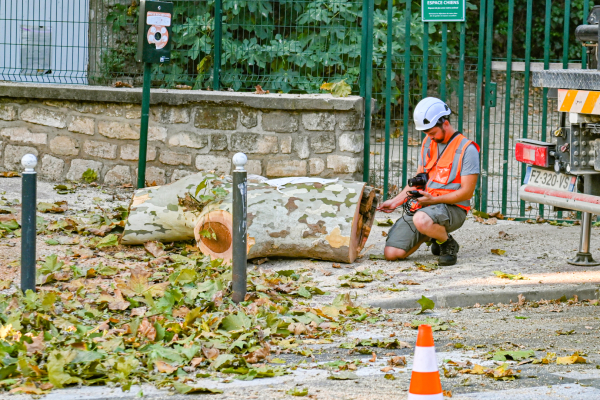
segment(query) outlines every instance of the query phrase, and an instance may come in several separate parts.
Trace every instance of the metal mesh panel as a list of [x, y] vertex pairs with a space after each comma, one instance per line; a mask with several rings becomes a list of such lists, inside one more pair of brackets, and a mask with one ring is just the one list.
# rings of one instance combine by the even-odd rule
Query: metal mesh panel
[[537, 87], [572, 89], [595, 90], [600, 90], [600, 71], [596, 70], [550, 70], [546, 71], [535, 71], [532, 75], [532, 84]]
[[[153, 87], [191, 86], [195, 89], [219, 88], [236, 90], [255, 90], [256, 84], [272, 92], [318, 92], [322, 82], [345, 79], [357, 93], [360, 66], [361, 42], [362, 0], [303, 0], [191, 0], [174, 2], [172, 62], [164, 65], [153, 65]], [[0, 2], [0, 54], [0, 80], [107, 85], [120, 81], [135, 86], [141, 86], [143, 67], [134, 60], [136, 48], [139, 0], [25, 0]], [[215, 7], [219, 7], [222, 17], [221, 36], [215, 23]], [[215, 86], [215, 73], [219, 74], [220, 84]], [[215, 55], [215, 46], [220, 43], [221, 52]], [[220, 63], [220, 68], [215, 68], [215, 63]]]

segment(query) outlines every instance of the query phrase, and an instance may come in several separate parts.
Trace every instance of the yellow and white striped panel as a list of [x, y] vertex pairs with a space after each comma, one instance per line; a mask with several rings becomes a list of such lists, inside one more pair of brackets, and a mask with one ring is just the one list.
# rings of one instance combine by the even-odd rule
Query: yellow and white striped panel
[[596, 91], [573, 90], [559, 89], [558, 92], [558, 111], [563, 112], [568, 112], [600, 115], [600, 92]]

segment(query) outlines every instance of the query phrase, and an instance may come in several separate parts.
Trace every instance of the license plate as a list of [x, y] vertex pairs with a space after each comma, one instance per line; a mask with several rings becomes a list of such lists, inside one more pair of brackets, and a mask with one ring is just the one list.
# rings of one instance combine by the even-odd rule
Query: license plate
[[576, 176], [568, 175], [549, 170], [539, 169], [528, 165], [524, 183], [534, 186], [550, 188], [565, 191], [572, 192], [576, 192]]

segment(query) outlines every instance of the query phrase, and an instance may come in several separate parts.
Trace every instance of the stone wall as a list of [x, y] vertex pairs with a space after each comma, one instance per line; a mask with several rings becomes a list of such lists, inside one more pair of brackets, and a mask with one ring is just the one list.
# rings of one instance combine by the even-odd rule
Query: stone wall
[[[248, 155], [247, 171], [269, 177], [300, 176], [340, 177], [361, 180], [363, 153], [363, 102], [360, 97], [334, 98], [329, 95], [256, 94], [202, 91], [163, 90], [152, 90], [146, 177], [148, 181], [163, 184], [197, 171], [215, 170], [222, 173], [230, 173], [232, 155], [241, 151]], [[113, 185], [136, 183], [141, 107], [141, 89], [123, 89], [68, 85], [43, 85], [0, 83], [0, 170], [21, 170], [20, 159], [26, 153], [36, 154], [40, 162], [37, 169], [43, 179], [59, 181], [67, 179], [77, 181], [88, 168], [97, 170], [100, 182]]]

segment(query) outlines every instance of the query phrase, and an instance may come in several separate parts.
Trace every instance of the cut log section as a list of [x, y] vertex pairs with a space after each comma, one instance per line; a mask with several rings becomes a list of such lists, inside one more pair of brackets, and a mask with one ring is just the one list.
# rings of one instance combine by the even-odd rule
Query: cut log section
[[[248, 210], [248, 258], [277, 257], [310, 258], [352, 263], [367, 242], [379, 199], [376, 189], [367, 186], [362, 182], [340, 180], [332, 183], [309, 182], [296, 184], [290, 184], [277, 188], [264, 183], [248, 181]], [[155, 240], [166, 242], [195, 238], [202, 253], [230, 262], [232, 255], [231, 176], [220, 177], [209, 174], [193, 174], [169, 185], [138, 190], [134, 195], [121, 244], [139, 244]], [[208, 177], [208, 190], [218, 186], [228, 194], [197, 209], [180, 204], [179, 199], [195, 193], [198, 184]]]
[[[338, 181], [330, 184], [312, 183], [289, 184], [279, 189], [263, 184], [248, 183], [248, 258], [279, 257], [310, 258], [352, 263], [366, 243], [374, 217], [374, 211], [378, 203], [377, 190], [366, 186], [363, 182], [345, 181]], [[232, 256], [231, 247], [227, 247], [231, 240], [231, 202], [229, 198], [216, 209], [203, 214], [198, 221], [195, 230], [195, 236], [199, 247], [202, 252], [229, 262]], [[214, 233], [216, 239], [206, 237], [208, 233]], [[221, 230], [222, 226], [229, 227], [229, 231]], [[361, 209], [367, 210], [362, 214]]]

